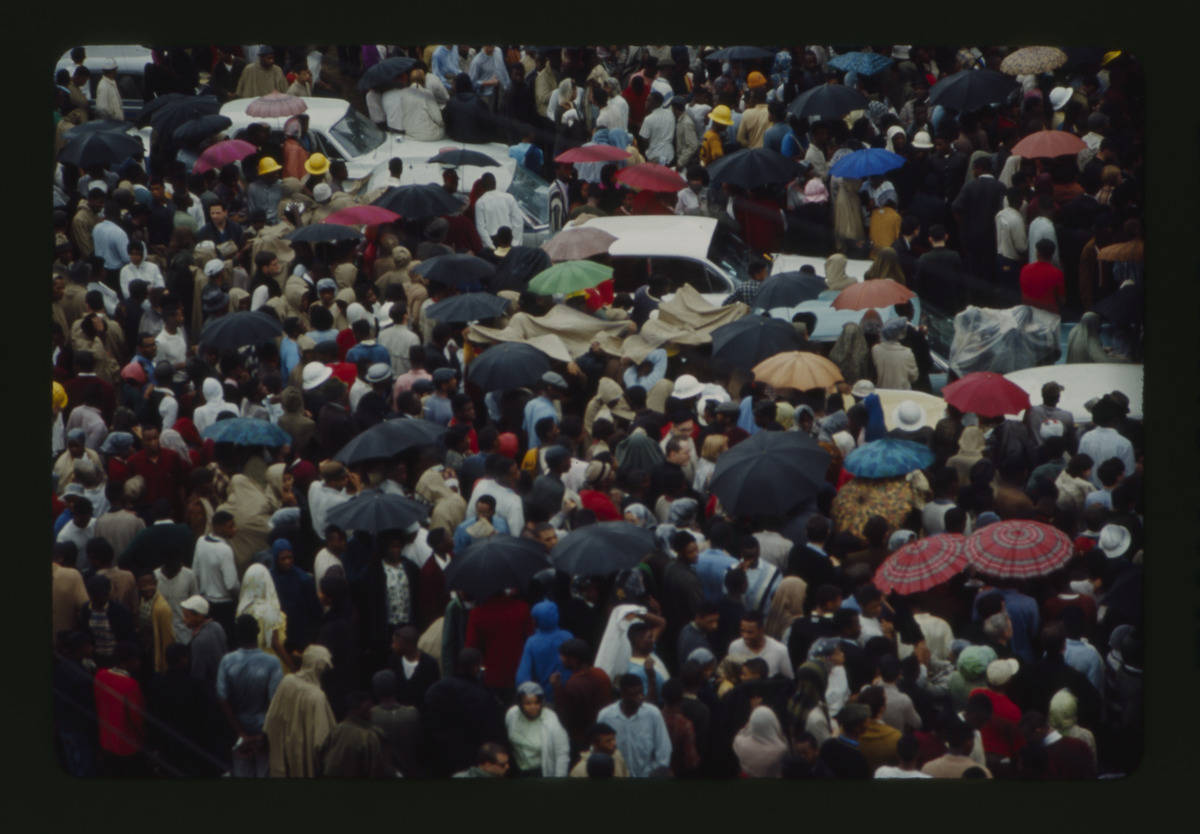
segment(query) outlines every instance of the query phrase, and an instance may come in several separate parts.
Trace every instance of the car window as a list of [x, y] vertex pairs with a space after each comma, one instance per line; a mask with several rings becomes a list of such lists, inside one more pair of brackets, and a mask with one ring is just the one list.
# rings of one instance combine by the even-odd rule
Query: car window
[[369, 153], [384, 143], [386, 136], [377, 126], [356, 110], [351, 107], [343, 118], [330, 127], [330, 134], [354, 156], [359, 156]]
[[749, 272], [749, 250], [744, 241], [734, 232], [718, 222], [707, 254], [709, 259], [723, 269], [737, 283], [751, 280]]
[[928, 338], [930, 349], [942, 356], [947, 358], [950, 354], [950, 348], [954, 335], [954, 317], [938, 308], [922, 298], [921, 303], [921, 321], [928, 329]]
[[513, 178], [507, 191], [514, 196], [524, 213], [538, 225], [549, 225], [549, 183], [524, 166], [519, 164], [514, 169]]
[[120, 96], [124, 99], [132, 99], [143, 100], [143, 76], [131, 74], [123, 75], [119, 74], [117, 77], [117, 83]]
[[613, 269], [614, 291], [632, 293], [648, 282], [649, 275], [649, 259], [644, 257], [613, 257], [610, 262]]
[[651, 264], [652, 272], [662, 274], [668, 278], [669, 292], [675, 292], [684, 284], [688, 284], [701, 293], [720, 293], [729, 291], [726, 285], [716, 276], [710, 273], [702, 263], [683, 258], [653, 258]]

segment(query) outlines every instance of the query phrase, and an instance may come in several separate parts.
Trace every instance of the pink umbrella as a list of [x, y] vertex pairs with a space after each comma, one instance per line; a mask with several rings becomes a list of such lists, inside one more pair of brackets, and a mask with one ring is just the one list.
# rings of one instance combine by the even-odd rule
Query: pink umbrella
[[618, 170], [615, 176], [616, 181], [620, 182], [629, 187], [646, 191], [675, 193], [687, 187], [687, 181], [675, 171], [665, 166], [653, 163], [643, 163]]
[[351, 206], [340, 210], [329, 215], [321, 222], [329, 224], [336, 224], [350, 226], [371, 226], [386, 223], [393, 223], [402, 216], [382, 207], [370, 205], [361, 206]]
[[296, 115], [307, 111], [307, 105], [301, 98], [274, 91], [253, 101], [246, 108], [246, 114], [257, 117], [279, 117]]
[[243, 140], [231, 139], [213, 144], [203, 151], [193, 166], [193, 173], [202, 173], [210, 169], [219, 169], [230, 163], [238, 161], [253, 153], [258, 149], [252, 144]]

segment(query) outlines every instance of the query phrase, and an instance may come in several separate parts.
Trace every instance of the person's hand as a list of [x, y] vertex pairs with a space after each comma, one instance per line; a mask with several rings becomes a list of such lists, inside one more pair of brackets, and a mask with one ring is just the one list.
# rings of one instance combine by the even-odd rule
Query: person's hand
[[661, 615], [662, 610], [657, 600], [652, 597], [647, 598], [646, 606], [651, 612], [657, 615]]
[[643, 664], [643, 668], [649, 679], [653, 680], [655, 676], [655, 664], [652, 658], [647, 658]]
[[895, 633], [895, 625], [889, 620], [884, 619], [880, 621], [880, 626], [884, 637], [889, 639], [894, 639]]
[[562, 677], [561, 673], [556, 671], [550, 675], [548, 681], [552, 687], [557, 687], [561, 684]]

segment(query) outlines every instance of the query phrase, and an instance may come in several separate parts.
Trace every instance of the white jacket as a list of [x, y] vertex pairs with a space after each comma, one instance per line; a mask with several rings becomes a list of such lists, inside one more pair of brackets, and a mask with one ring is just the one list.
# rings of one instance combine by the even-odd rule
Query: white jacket
[[[543, 777], [567, 777], [569, 770], [569, 739], [556, 714], [549, 707], [543, 707], [539, 720], [543, 728], [542, 739], [541, 764]], [[507, 710], [505, 717], [506, 732], [510, 734], [516, 722], [522, 719], [519, 706], [514, 705]]]

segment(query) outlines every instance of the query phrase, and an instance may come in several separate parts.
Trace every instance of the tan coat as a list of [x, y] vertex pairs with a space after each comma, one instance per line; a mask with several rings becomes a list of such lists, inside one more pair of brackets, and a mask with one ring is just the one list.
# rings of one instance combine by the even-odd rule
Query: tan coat
[[912, 382], [918, 378], [918, 369], [913, 351], [898, 342], [889, 342], [885, 341], [873, 346], [871, 354], [876, 370], [876, 386], [880, 388], [904, 390], [910, 390]]
[[92, 230], [99, 223], [99, 218], [86, 203], [83, 203], [72, 218], [70, 229], [70, 236], [79, 251], [81, 259], [91, 256], [94, 252], [94, 246], [92, 238]]
[[52, 564], [52, 637], [61, 631], [73, 630], [77, 628], [77, 616], [81, 606], [89, 600], [81, 574], [74, 568]]
[[240, 472], [230, 479], [226, 502], [218, 507], [218, 511], [228, 511], [234, 515], [237, 533], [230, 543], [233, 550], [239, 579], [251, 564], [256, 553], [268, 548], [268, 536], [270, 532], [270, 517], [277, 508], [264, 491], [250, 478]]
[[271, 777], [314, 777], [319, 775], [317, 752], [326, 741], [335, 725], [336, 720], [327, 698], [319, 684], [319, 670], [306, 668], [297, 673], [285, 675], [275, 692], [265, 717], [264, 732], [267, 736], [269, 760], [269, 773]]

